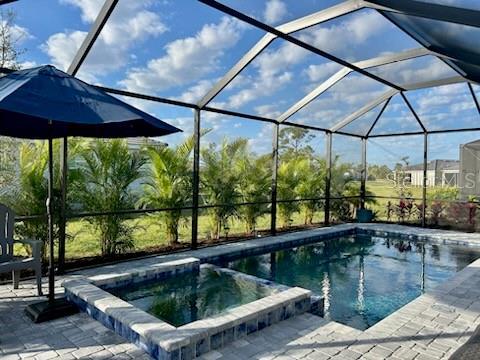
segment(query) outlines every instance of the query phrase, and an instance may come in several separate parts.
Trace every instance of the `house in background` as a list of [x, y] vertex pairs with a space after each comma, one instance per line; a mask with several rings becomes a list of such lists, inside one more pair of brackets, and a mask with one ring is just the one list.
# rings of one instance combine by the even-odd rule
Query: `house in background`
[[139, 137], [141, 138], [128, 138], [126, 139], [129, 150], [139, 150], [147, 146], [151, 146], [156, 148], [160, 148], [168, 146], [169, 145], [165, 143], [152, 138], [145, 138]]
[[[436, 159], [427, 163], [427, 187], [440, 186], [458, 186], [459, 182], [460, 161], [456, 160]], [[403, 171], [405, 182], [413, 186], [423, 186], [423, 164], [415, 164], [417, 165], [406, 166]]]

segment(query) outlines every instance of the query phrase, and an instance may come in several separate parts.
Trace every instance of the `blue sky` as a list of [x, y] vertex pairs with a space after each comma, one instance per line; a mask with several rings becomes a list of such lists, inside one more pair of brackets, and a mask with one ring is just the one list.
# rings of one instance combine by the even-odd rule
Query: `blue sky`
[[[191, 102], [197, 102], [210, 88], [252, 46], [264, 35], [261, 31], [229, 17], [194, 0], [143, 0], [131, 1], [121, 0], [78, 75], [88, 82]], [[339, 70], [339, 66], [278, 38], [258, 57], [212, 102], [212, 106], [271, 117], [278, 116], [315, 87]], [[23, 67], [51, 63], [62, 69], [67, 68], [101, 7], [103, 0], [21, 0], [8, 6], [17, 12], [17, 30], [24, 34], [22, 46], [28, 50], [22, 57]], [[293, 35], [345, 60], [358, 61], [385, 54], [420, 47], [417, 43], [373, 10], [362, 10], [297, 33]], [[359, 74], [350, 74], [293, 117], [291, 121], [323, 127], [329, 127], [387, 90], [385, 86]], [[479, 117], [467, 87], [462, 84], [407, 93], [408, 98], [430, 129], [454, 128], [477, 124]], [[232, 6], [272, 25], [278, 25], [341, 2], [336, 0], [266, 0], [224, 0], [225, 4]], [[249, 138], [252, 151], [263, 153], [271, 148], [271, 125], [208, 113], [204, 113], [203, 126], [212, 130], [203, 141], [218, 143], [224, 136]], [[430, 55], [421, 58], [372, 69], [374, 73], [401, 84], [452, 76], [454, 72], [442, 62]], [[192, 110], [137, 100], [124, 99], [185, 130], [183, 134], [168, 137], [163, 140], [174, 145], [193, 132]], [[373, 134], [388, 131], [417, 131], [418, 127], [402, 98], [393, 98]], [[458, 143], [464, 142], [465, 134], [450, 134], [442, 140], [448, 143], [438, 157], [449, 158], [458, 156]], [[358, 161], [359, 142], [341, 137], [339, 151], [345, 161]], [[369, 128], [380, 108], [378, 107], [345, 129], [354, 133], [363, 133]], [[395, 141], [396, 151], [405, 152], [422, 147], [422, 142], [404, 137]], [[369, 155], [374, 162], [395, 164], [379, 150]], [[316, 146], [320, 154], [324, 148], [323, 139]], [[421, 152], [416, 149], [411, 157], [416, 159]], [[445, 3], [456, 2], [451, 0], [436, 0]]]

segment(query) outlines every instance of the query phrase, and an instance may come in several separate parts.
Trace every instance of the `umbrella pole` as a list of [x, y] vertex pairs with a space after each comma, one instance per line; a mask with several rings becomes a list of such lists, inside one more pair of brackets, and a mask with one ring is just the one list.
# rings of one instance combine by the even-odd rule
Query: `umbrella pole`
[[54, 242], [53, 205], [53, 141], [50, 137], [48, 141], [48, 192], [46, 204], [47, 211], [48, 227], [49, 264], [48, 270], [49, 286], [48, 301], [41, 301], [28, 305], [25, 310], [26, 315], [35, 323], [43, 322], [70, 315], [78, 312], [78, 308], [73, 304], [68, 301], [65, 297], [55, 298], [55, 280], [54, 257]]
[[48, 221], [48, 234], [49, 256], [49, 265], [48, 269], [49, 283], [49, 288], [48, 299], [50, 303], [53, 303], [55, 296], [55, 285], [54, 262], [54, 239], [53, 232], [54, 232], [53, 219], [52, 207], [53, 195], [53, 142], [51, 138], [48, 141], [48, 154], [49, 158], [48, 163], [48, 194], [46, 204], [47, 215]]

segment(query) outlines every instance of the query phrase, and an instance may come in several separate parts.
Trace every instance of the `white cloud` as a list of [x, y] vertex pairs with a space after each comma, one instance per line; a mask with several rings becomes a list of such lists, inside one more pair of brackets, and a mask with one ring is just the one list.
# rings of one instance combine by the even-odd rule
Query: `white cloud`
[[272, 152], [272, 140], [273, 129], [271, 124], [263, 124], [262, 128], [257, 134], [257, 136], [248, 139], [248, 145], [252, 151], [257, 154], [264, 154]]
[[[128, 51], [135, 45], [149, 37], [155, 37], [168, 30], [162, 22], [159, 16], [146, 8], [150, 5], [150, 0], [123, 2], [117, 6], [96, 42], [85, 62], [79, 75], [86, 80], [94, 82], [97, 76], [106, 74], [126, 65], [131, 58]], [[49, 55], [53, 64], [62, 69], [67, 69], [87, 34], [85, 31], [71, 30], [51, 35], [41, 47], [44, 52]], [[93, 0], [60, 0], [65, 4], [71, 5], [80, 8], [82, 19], [85, 23], [91, 24], [96, 18], [104, 2]]]
[[[29, 31], [27, 28], [20, 26], [16, 24], [12, 24], [9, 29], [12, 40], [20, 44], [29, 39], [33, 39], [33, 36]], [[5, 27], [6, 25], [6, 21], [3, 21], [3, 26]]]
[[280, 46], [278, 50], [265, 50], [252, 64], [258, 75], [251, 78], [249, 82], [243, 81], [247, 86], [243, 88], [228, 98], [228, 107], [237, 109], [250, 102], [260, 97], [272, 94], [279, 90], [292, 81], [293, 77], [293, 73], [286, 69], [300, 62], [307, 53], [305, 50], [291, 43], [285, 43]]
[[265, 104], [267, 105], [263, 105], [257, 106], [255, 107], [255, 111], [258, 115], [269, 118], [275, 118], [281, 115], [281, 111], [278, 110], [277, 105], [271, 104]]
[[339, 64], [331, 62], [315, 65], [311, 65], [304, 71], [310, 82], [322, 82], [332, 75], [342, 67]]
[[286, 5], [283, 1], [279, 0], [269, 0], [266, 4], [264, 12], [264, 18], [267, 23], [272, 24], [276, 23], [283, 19], [287, 13], [287, 9]]
[[89, 23], [93, 22], [98, 14], [104, 2], [97, 0], [60, 0], [60, 3], [65, 4], [71, 5], [80, 8], [82, 12], [81, 17], [84, 22]]
[[467, 127], [473, 127], [480, 119], [473, 99], [467, 87], [463, 82], [459, 84], [447, 85], [429, 89], [420, 90], [411, 94], [407, 93], [407, 97], [409, 97], [414, 108], [422, 121], [429, 130], [449, 129]]
[[371, 69], [371, 72], [392, 82], [400, 85], [407, 84], [412, 84], [437, 79], [441, 79], [456, 75], [454, 71], [444, 63], [436, 58], [428, 56], [430, 57], [422, 57], [385, 65]]
[[286, 66], [291, 66], [300, 63], [309, 53], [308, 51], [294, 44], [288, 42], [285, 43], [276, 50], [268, 50], [263, 52], [256, 60], [254, 64], [258, 69], [260, 73], [267, 75], [273, 75], [285, 70]]
[[292, 73], [288, 72], [283, 73], [278, 75], [268, 75], [264, 73], [261, 73], [260, 79], [252, 83], [252, 86], [248, 88], [240, 90], [239, 92], [229, 97], [228, 106], [231, 108], [237, 109], [250, 102], [260, 97], [269, 95], [273, 92], [277, 90], [287, 84], [292, 80]]
[[349, 57], [350, 60], [357, 60], [354, 55], [359, 53], [361, 48], [365, 42], [375, 36], [381, 36], [390, 24], [379, 14], [375, 12], [365, 12], [352, 15], [349, 19], [330, 26], [321, 25], [302, 32], [299, 38], [304, 41], [313, 45], [323, 50], [334, 54], [341, 57]]
[[418, 98], [416, 104], [418, 107], [418, 112], [421, 114], [428, 114], [435, 110], [435, 108], [439, 108], [447, 106], [451, 104], [459, 103], [466, 100], [473, 103], [473, 100], [466, 87], [465, 84], [454, 84], [434, 88], [417, 92]]
[[450, 106], [450, 110], [455, 114], [465, 111], [470, 110], [476, 109], [476, 106], [474, 102], [472, 101], [462, 101], [464, 102], [455, 103]]
[[25, 62], [21, 62], [19, 65], [20, 68], [23, 69], [33, 68], [39, 66], [37, 62], [33, 61], [23, 61]]
[[190, 103], [195, 103], [197, 102], [211, 89], [213, 85], [213, 81], [209, 80], [200, 80], [199, 82], [194, 85], [190, 87], [185, 91], [182, 94], [179, 98], [179, 100]]
[[129, 90], [144, 92], [157, 91], [186, 84], [196, 80], [218, 67], [220, 58], [226, 50], [233, 47], [240, 38], [241, 32], [244, 27], [236, 20], [224, 16], [218, 24], [206, 24], [195, 36], [174, 40], [165, 46], [165, 55], [149, 61], [146, 67], [131, 70], [121, 84]]

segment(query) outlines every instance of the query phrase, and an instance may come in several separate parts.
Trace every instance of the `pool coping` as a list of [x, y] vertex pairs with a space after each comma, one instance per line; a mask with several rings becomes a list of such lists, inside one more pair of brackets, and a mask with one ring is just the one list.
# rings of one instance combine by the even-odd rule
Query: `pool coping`
[[259, 330], [308, 311], [311, 307], [311, 291], [298, 287], [290, 287], [210, 264], [201, 265], [245, 281], [252, 282], [272, 290], [272, 294], [257, 300], [232, 308], [212, 317], [200, 320], [178, 327], [173, 326], [140, 309], [108, 292], [108, 289], [120, 286], [126, 286], [139, 282], [165, 278], [188, 272], [199, 270], [200, 260], [191, 257], [140, 268], [129, 272], [80, 278], [65, 281], [63, 284], [67, 298], [92, 317], [138, 346], [157, 359], [191, 359], [202, 355]]

